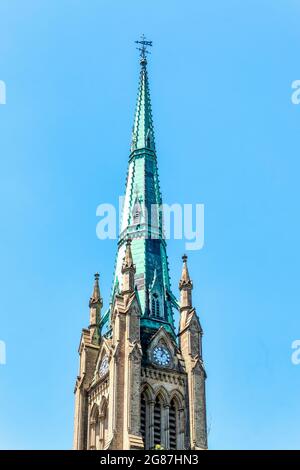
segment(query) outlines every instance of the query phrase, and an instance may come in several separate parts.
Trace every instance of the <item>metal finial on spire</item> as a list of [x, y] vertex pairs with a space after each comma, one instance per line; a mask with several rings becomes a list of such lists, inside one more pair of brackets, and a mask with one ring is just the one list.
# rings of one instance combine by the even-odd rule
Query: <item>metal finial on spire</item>
[[152, 41], [145, 40], [147, 39], [143, 33], [140, 40], [136, 40], [135, 43], [140, 45], [142, 47], [137, 47], [137, 51], [138, 49], [140, 52], [140, 60], [141, 64], [146, 64], [147, 62], [146, 58], [146, 54], [149, 54], [150, 52], [147, 48], [148, 46], [152, 47], [153, 43]]

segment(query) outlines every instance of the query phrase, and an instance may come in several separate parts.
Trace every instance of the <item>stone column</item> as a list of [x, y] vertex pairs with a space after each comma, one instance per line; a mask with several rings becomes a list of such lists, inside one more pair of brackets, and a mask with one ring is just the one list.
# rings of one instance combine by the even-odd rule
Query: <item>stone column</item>
[[180, 450], [184, 450], [184, 424], [185, 426], [184, 417], [184, 410], [183, 408], [179, 408], [177, 412], [177, 449]]
[[90, 450], [95, 450], [96, 448], [96, 421], [94, 418], [90, 420], [90, 430], [89, 434], [90, 436], [89, 440], [90, 446], [89, 444]]
[[169, 449], [170, 445], [169, 432], [169, 405], [164, 405], [162, 411], [163, 411], [162, 416], [162, 445], [165, 449]]

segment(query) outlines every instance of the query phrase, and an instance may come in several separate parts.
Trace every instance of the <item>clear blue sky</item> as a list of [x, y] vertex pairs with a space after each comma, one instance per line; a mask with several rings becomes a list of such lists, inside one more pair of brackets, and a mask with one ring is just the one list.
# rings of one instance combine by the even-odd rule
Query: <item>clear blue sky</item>
[[[70, 448], [72, 444], [73, 418], [73, 390], [78, 361], [77, 351], [81, 328], [88, 323], [88, 303], [95, 271], [100, 271], [102, 293], [107, 307], [116, 247], [116, 241], [99, 241], [96, 237], [96, 206], [103, 202], [116, 203], [124, 187], [139, 68], [134, 41], [143, 32], [155, 42], [149, 67], [160, 176], [164, 202], [205, 203], [205, 248], [189, 253], [189, 265], [194, 284], [194, 301], [205, 332], [204, 351], [208, 376], [207, 391], [210, 448], [300, 448], [300, 367], [291, 364], [291, 342], [300, 338], [299, 301], [300, 256], [299, 251], [299, 149], [300, 107], [291, 103], [291, 82], [300, 78], [299, 46], [300, 3], [295, 0], [160, 1], [48, 0], [2, 0], [0, 6], [0, 77], [7, 85], [7, 104], [0, 106], [0, 201], [1, 221], [0, 244], [0, 339], [7, 343], [7, 365], [0, 365], [0, 447], [24, 449]], [[167, 243], [173, 289], [177, 295], [184, 241], [178, 240]]]

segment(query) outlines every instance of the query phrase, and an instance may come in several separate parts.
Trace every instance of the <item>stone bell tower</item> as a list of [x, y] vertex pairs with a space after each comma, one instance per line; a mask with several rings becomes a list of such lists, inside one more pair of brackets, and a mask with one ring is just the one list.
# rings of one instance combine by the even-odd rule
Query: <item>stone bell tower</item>
[[[82, 331], [79, 349], [80, 365], [75, 387], [75, 406], [74, 449], [153, 449], [158, 447], [166, 449], [207, 449], [205, 383], [206, 376], [202, 356], [202, 329], [192, 301], [192, 284], [187, 265], [187, 256], [183, 257], [182, 275], [179, 283], [180, 297], [179, 303], [171, 290], [166, 245], [163, 233], [161, 208], [162, 200], [160, 190], [147, 67], [146, 49], [153, 44], [143, 37], [140, 43], [140, 77], [129, 159], [121, 229], [119, 237], [114, 279], [109, 308], [102, 314], [103, 303], [99, 286], [99, 275], [95, 274], [95, 282], [90, 303], [90, 326]], [[175, 327], [173, 313], [175, 309], [179, 310], [180, 318], [178, 332]]]

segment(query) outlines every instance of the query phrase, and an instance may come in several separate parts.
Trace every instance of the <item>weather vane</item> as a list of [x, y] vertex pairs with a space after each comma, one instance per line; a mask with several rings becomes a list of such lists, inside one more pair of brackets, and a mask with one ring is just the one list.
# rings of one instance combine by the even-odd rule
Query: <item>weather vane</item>
[[146, 54], [148, 54], [151, 52], [146, 48], [153, 45], [152, 41], [150, 41], [146, 40], [146, 38], [144, 34], [141, 36], [141, 40], [139, 40], [135, 41], [135, 43], [140, 45], [141, 46], [136, 49], [140, 51], [140, 55], [141, 61], [146, 61]]

